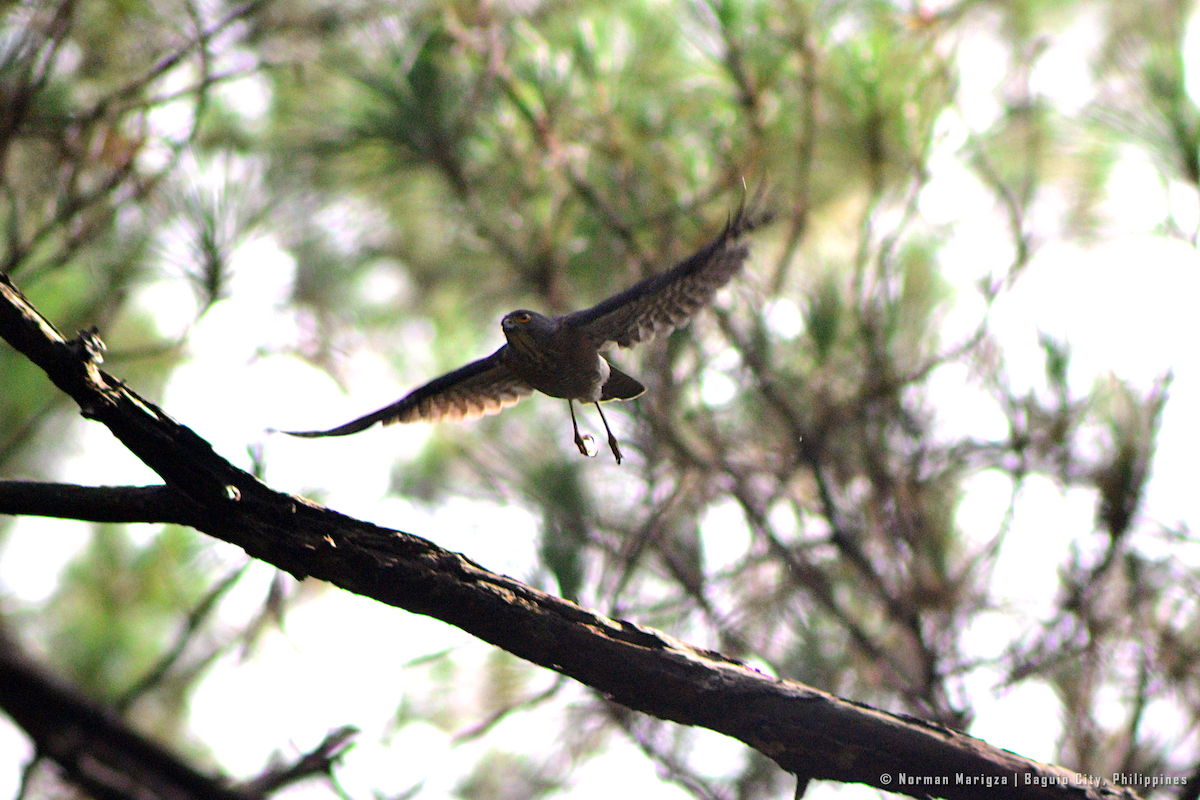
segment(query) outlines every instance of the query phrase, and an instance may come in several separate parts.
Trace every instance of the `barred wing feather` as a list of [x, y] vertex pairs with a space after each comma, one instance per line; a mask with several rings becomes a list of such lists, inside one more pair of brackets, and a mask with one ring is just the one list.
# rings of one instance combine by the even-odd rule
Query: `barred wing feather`
[[738, 241], [740, 236], [765, 222], [768, 216], [747, 214], [744, 208], [730, 221], [719, 235], [702, 249], [664, 273], [648, 278], [592, 307], [566, 315], [563, 323], [581, 328], [596, 347], [602, 348], [614, 343], [624, 348], [686, 325], [698, 310], [710, 302], [718, 289], [727, 283], [741, 267], [748, 254], [748, 246]]
[[414, 390], [395, 403], [338, 427], [322, 431], [286, 431], [289, 435], [308, 438], [349, 435], [366, 429], [379, 422], [385, 425], [421, 421], [464, 420], [497, 413], [533, 393], [533, 388], [509, 369], [502, 361], [506, 345], [493, 354], [440, 377]]

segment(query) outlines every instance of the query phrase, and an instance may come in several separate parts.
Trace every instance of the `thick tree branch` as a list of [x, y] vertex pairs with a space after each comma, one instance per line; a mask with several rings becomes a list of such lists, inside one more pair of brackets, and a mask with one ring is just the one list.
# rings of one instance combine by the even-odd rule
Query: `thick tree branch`
[[[1034, 762], [935, 724], [874, 709], [792, 682], [774, 679], [715, 652], [694, 648], [657, 631], [599, 615], [495, 573], [420, 538], [355, 520], [297, 497], [275, 492], [218, 456], [205, 441], [99, 369], [88, 337], [69, 343], [0, 274], [0, 334], [46, 372], [55, 385], [72, 396], [88, 418], [97, 419], [194, 506], [193, 526], [300, 577], [310, 575], [393, 606], [440, 619], [525, 659], [578, 680], [626, 706], [667, 720], [705, 727], [736, 738], [766, 754], [786, 770], [819, 779], [862, 783], [919, 797], [995, 799], [998, 785], [1007, 798], [1133, 798], [1132, 793], [1057, 767]], [[901, 782], [901, 774], [946, 782], [914, 785]]]

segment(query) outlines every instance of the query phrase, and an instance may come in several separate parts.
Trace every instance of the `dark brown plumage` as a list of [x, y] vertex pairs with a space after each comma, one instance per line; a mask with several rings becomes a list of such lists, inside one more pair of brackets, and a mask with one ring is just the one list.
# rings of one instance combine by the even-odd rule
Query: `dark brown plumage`
[[385, 424], [464, 419], [495, 413], [536, 391], [568, 400], [574, 431], [574, 442], [583, 455], [592, 455], [578, 429], [573, 406], [574, 401], [596, 404], [607, 433], [609, 446], [618, 464], [622, 461], [621, 450], [599, 406], [603, 401], [632, 399], [646, 391], [641, 383], [612, 366], [599, 352], [613, 344], [626, 348], [686, 324], [741, 267], [749, 251], [739, 237], [767, 221], [767, 214], [752, 215], [742, 209], [713, 241], [669, 270], [646, 279], [592, 307], [553, 318], [526, 310], [516, 310], [503, 317], [502, 326], [507, 342], [490, 356], [473, 362], [421, 386], [393, 404], [338, 427], [322, 431], [286, 431], [290, 435], [304, 437], [340, 436], [359, 432], [379, 422]]

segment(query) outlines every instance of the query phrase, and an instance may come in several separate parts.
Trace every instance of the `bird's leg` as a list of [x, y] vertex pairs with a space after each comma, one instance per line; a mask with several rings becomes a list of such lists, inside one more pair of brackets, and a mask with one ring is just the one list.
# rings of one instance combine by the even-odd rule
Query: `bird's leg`
[[568, 399], [568, 403], [572, 421], [574, 433], [574, 441], [581, 454], [590, 457], [594, 457], [595, 453], [590, 451], [587, 445], [590, 442], [594, 442], [593, 438], [590, 434], [586, 436], [581, 436], [578, 427], [572, 400]]
[[608, 436], [608, 443], [618, 465], [622, 462], [622, 456], [617, 439], [611, 430], [604, 415], [599, 402], [595, 403]]

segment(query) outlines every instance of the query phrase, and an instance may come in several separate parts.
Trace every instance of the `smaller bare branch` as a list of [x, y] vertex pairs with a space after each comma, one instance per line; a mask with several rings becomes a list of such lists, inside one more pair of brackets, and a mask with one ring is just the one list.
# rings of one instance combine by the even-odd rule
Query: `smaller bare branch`
[[552, 698], [559, 692], [566, 682], [562, 676], [558, 676], [555, 680], [547, 689], [532, 696], [510, 703], [495, 711], [483, 720], [455, 734], [451, 739], [452, 746], [477, 739], [485, 735], [498, 724], [513, 713], [534, 708]]
[[[125, 692], [115, 705], [118, 712], [123, 713], [137, 700], [160, 684], [164, 678], [180, 660], [185, 650], [203, 624], [210, 616], [220, 599], [225, 596], [245, 573], [251, 562], [247, 560], [243, 565], [231, 572], [215, 584], [201, 601], [189, 614], [174, 645], [135, 685]], [[212, 655], [216, 656], [225, 646], [219, 646]]]
[[332, 778], [332, 770], [345, 753], [354, 745], [353, 739], [360, 733], [358, 728], [348, 725], [333, 730], [311, 751], [302, 755], [292, 763], [272, 766], [257, 777], [240, 785], [239, 790], [252, 797], [265, 797], [289, 785], [317, 776]]
[[108, 523], [164, 523], [192, 525], [197, 521], [198, 508], [181, 492], [166, 486], [113, 486], [91, 487], [79, 485], [16, 480], [0, 482], [0, 514], [19, 516], [38, 516]]

